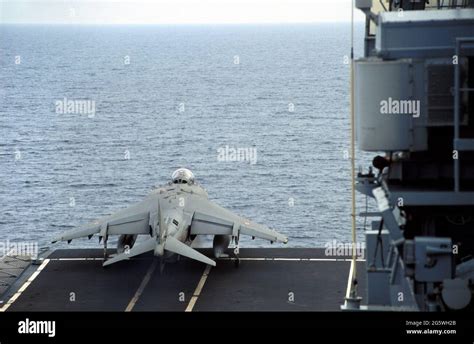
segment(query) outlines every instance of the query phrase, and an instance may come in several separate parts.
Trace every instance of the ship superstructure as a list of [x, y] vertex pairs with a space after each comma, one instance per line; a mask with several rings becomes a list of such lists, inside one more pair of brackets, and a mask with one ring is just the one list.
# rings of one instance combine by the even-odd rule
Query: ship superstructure
[[364, 56], [353, 63], [353, 110], [357, 145], [360, 150], [374, 152], [373, 166], [356, 176], [356, 190], [375, 199], [379, 213], [368, 214], [376, 217], [366, 235], [366, 255], [367, 295], [356, 295], [357, 278], [361, 279], [362, 272], [352, 278], [346, 306], [351, 302], [357, 304], [362, 296], [368, 309], [437, 311], [472, 308], [474, 270], [474, 1], [420, 1], [412, 0], [366, 1], [355, 1], [356, 8], [364, 12], [366, 17]]

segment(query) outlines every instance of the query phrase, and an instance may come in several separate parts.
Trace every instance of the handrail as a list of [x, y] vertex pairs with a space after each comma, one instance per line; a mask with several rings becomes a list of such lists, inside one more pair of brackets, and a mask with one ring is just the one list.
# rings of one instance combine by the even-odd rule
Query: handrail
[[453, 157], [454, 163], [454, 192], [460, 192], [460, 155], [458, 150], [457, 143], [460, 138], [460, 94], [461, 90], [460, 85], [460, 69], [459, 60], [462, 53], [462, 45], [469, 42], [474, 43], [474, 37], [464, 37], [462, 38], [456, 38], [455, 55], [457, 59], [457, 63], [454, 64], [454, 121], [454, 129], [453, 150], [457, 152], [457, 155], [455, 159]]

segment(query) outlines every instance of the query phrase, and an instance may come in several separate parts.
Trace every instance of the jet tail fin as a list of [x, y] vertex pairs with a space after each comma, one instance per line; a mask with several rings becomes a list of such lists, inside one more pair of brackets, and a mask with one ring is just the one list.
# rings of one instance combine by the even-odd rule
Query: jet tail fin
[[199, 261], [212, 266], [216, 266], [216, 262], [187, 245], [178, 240], [171, 236], [167, 237], [164, 245], [164, 249], [171, 252]]
[[135, 245], [128, 251], [114, 256], [103, 263], [103, 267], [107, 266], [114, 263], [124, 260], [128, 260], [130, 258], [144, 253], [149, 251], [154, 250], [154, 249], [156, 245], [156, 239], [154, 238], [149, 238], [149, 239], [143, 242], [141, 242]]

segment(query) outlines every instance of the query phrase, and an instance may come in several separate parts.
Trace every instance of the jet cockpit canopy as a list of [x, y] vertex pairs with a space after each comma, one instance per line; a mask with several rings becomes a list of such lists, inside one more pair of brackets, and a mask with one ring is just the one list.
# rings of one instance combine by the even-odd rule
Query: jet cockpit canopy
[[172, 177], [172, 183], [177, 184], [194, 184], [195, 179], [194, 174], [188, 169], [184, 168], [180, 168], [173, 172]]

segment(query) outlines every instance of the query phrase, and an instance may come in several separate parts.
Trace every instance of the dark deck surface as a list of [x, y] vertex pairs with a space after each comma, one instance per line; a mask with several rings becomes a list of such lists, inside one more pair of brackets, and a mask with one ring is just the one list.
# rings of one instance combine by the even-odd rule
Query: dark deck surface
[[[49, 260], [42, 270], [10, 305], [7, 311], [123, 311], [127, 309], [133, 311], [236, 311], [337, 311], [344, 300], [350, 264], [345, 257], [325, 257], [323, 249], [303, 249], [278, 248], [274, 249], [241, 249], [241, 263], [239, 268], [234, 268], [234, 261], [218, 259], [216, 267], [210, 268], [207, 279], [202, 277], [207, 265], [184, 258], [175, 263], [167, 263], [162, 274], [156, 258], [148, 255], [102, 268], [102, 251], [81, 249], [59, 250], [48, 256]], [[2, 299], [4, 304], [9, 301], [16, 290], [11, 291]], [[362, 278], [359, 282], [359, 293], [364, 294], [365, 282]], [[364, 271], [364, 262], [358, 262], [358, 271]], [[17, 290], [24, 284], [18, 283]], [[202, 249], [205, 254], [210, 252]]]

